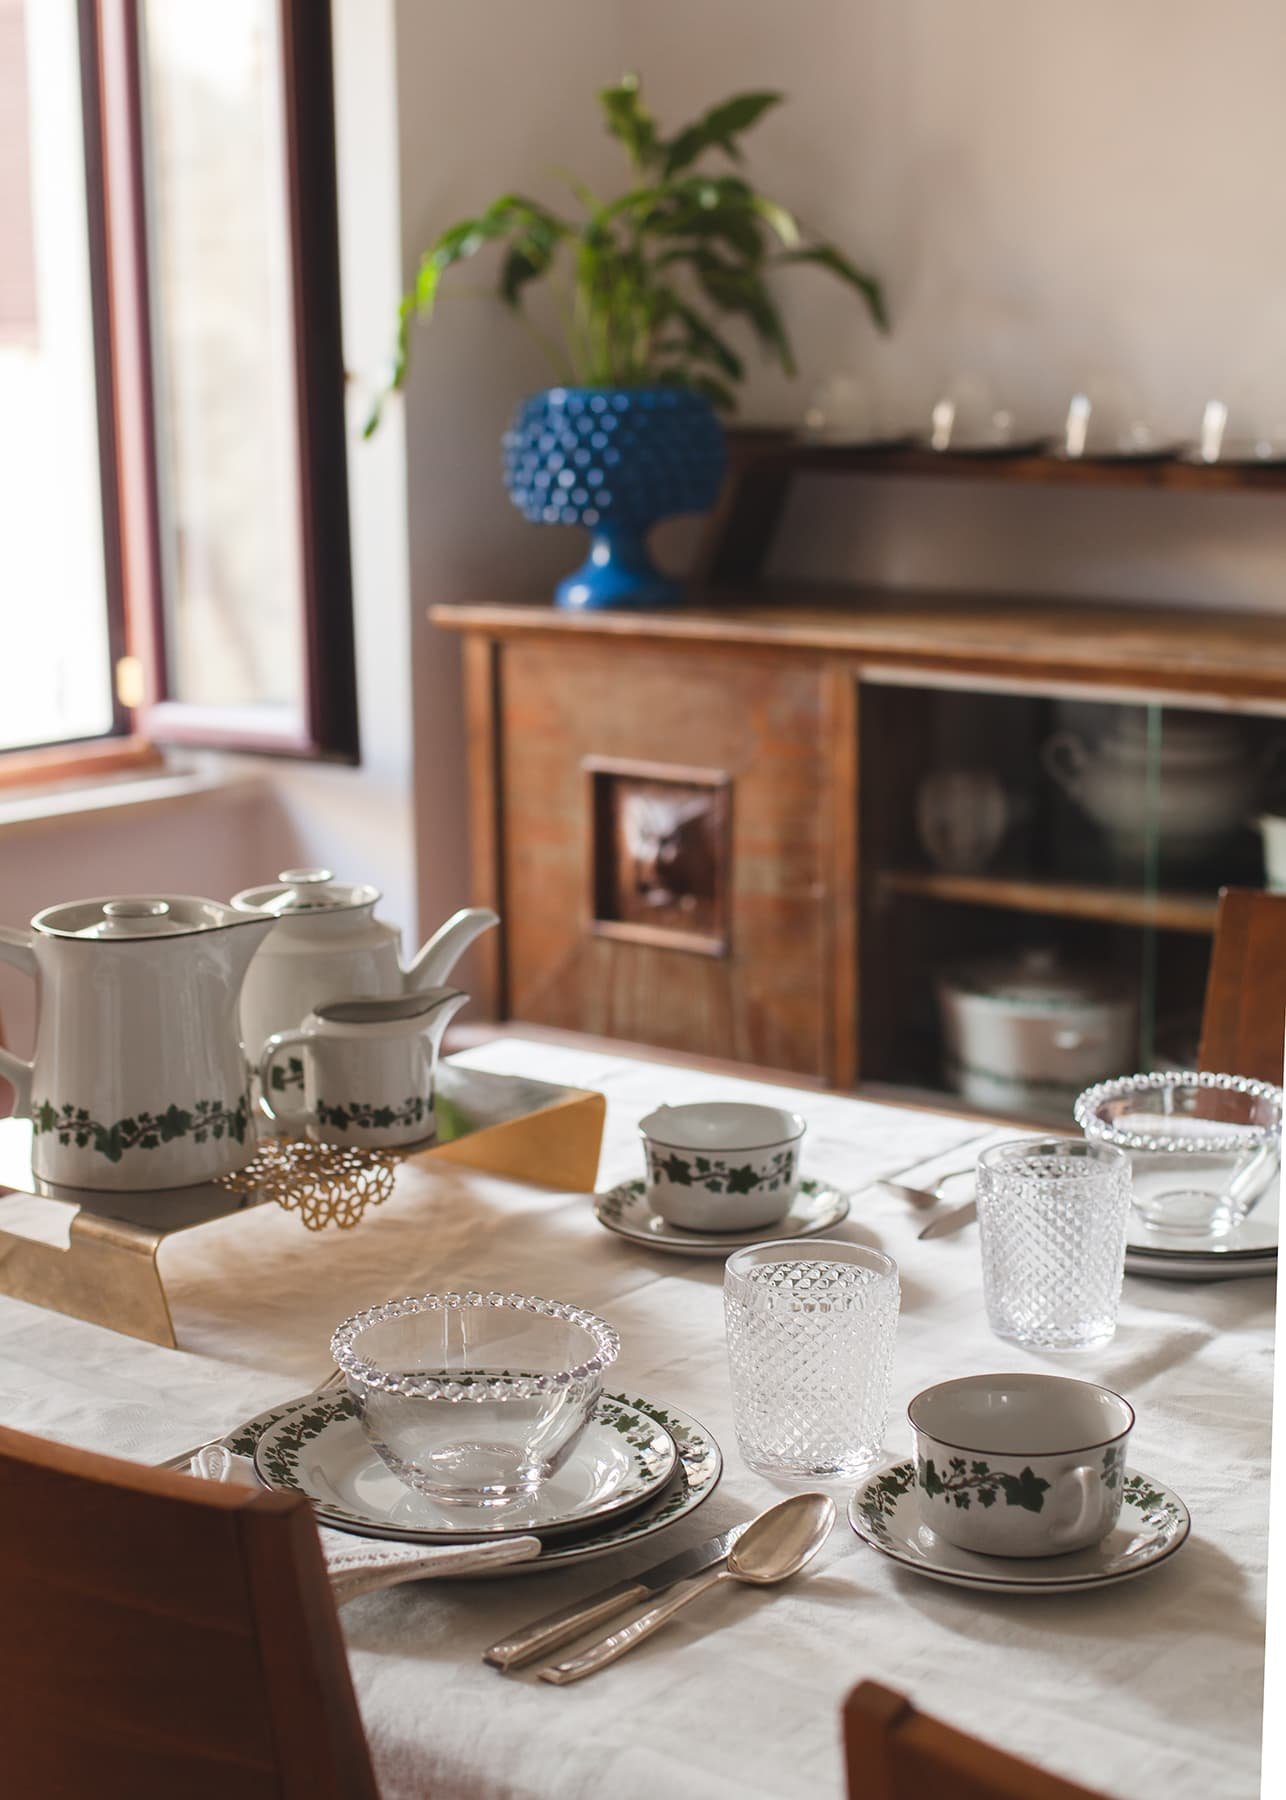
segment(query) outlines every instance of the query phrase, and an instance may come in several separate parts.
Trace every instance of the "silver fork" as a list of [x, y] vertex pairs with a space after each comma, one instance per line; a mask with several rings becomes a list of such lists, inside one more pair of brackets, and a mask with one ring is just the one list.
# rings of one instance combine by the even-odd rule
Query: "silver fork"
[[890, 1191], [907, 1200], [915, 1209], [926, 1210], [939, 1204], [942, 1200], [941, 1187], [950, 1180], [973, 1173], [973, 1164], [966, 1167], [947, 1171], [935, 1178], [934, 1185], [929, 1188], [922, 1188], [891, 1179], [878, 1180], [874, 1185]]
[[[186, 1470], [194, 1459], [204, 1452], [221, 1447], [228, 1433], [225, 1433], [172, 1456], [153, 1466], [163, 1470]], [[337, 1367], [317, 1388], [301, 1398], [311, 1398], [313, 1394], [324, 1394], [339, 1387], [345, 1378]]]

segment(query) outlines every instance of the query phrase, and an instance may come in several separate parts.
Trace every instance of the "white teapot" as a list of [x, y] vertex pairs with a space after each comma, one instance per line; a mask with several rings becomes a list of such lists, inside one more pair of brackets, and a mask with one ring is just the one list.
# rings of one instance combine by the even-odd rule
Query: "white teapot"
[[244, 1167], [256, 1149], [247, 1064], [237, 1023], [241, 983], [257, 949], [273, 928], [271, 920], [242, 915], [217, 902], [186, 896], [138, 896], [55, 904], [34, 916], [29, 929], [0, 928], [0, 957], [37, 979], [39, 996], [35, 1057], [31, 1063], [0, 1049], [0, 1073], [16, 1087], [18, 1114], [33, 1120], [32, 1170], [52, 1184], [81, 1188], [138, 1191], [198, 1184]]
[[240, 913], [276, 922], [252, 962], [241, 994], [241, 1024], [248, 1055], [257, 1063], [269, 1036], [296, 1029], [319, 1005], [359, 997], [369, 999], [418, 994], [443, 985], [460, 956], [479, 935], [499, 923], [497, 913], [485, 908], [462, 909], [448, 919], [404, 968], [400, 958], [400, 928], [373, 917], [381, 895], [374, 886], [338, 883], [325, 868], [282, 871], [275, 884], [239, 891], [230, 904]]

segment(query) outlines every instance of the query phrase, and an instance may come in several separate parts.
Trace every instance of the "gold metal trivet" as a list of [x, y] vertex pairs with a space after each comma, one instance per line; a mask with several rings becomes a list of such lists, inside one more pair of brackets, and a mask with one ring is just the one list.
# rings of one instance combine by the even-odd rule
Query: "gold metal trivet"
[[379, 1205], [393, 1192], [395, 1168], [404, 1159], [399, 1153], [278, 1137], [262, 1144], [249, 1164], [241, 1170], [220, 1178], [220, 1184], [237, 1193], [255, 1193], [264, 1201], [274, 1202], [287, 1211], [298, 1211], [306, 1228], [316, 1231], [333, 1224], [344, 1230], [354, 1227], [370, 1207]]

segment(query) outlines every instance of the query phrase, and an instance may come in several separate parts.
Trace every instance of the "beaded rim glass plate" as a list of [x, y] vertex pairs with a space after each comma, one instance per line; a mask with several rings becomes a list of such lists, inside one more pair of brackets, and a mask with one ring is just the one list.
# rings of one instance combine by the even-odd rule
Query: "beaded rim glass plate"
[[736, 1249], [781, 1238], [809, 1237], [830, 1229], [848, 1216], [850, 1198], [818, 1180], [801, 1179], [796, 1194], [785, 1217], [754, 1231], [719, 1233], [688, 1231], [671, 1225], [654, 1212], [648, 1201], [644, 1179], [625, 1181], [594, 1197], [594, 1213], [600, 1223], [615, 1234], [664, 1252], [704, 1257], [725, 1256]]
[[563, 1463], [529, 1501], [515, 1501], [501, 1509], [441, 1505], [404, 1484], [376, 1452], [357, 1417], [351, 1395], [342, 1392], [310, 1397], [289, 1408], [258, 1438], [253, 1457], [256, 1473], [265, 1486], [302, 1493], [312, 1500], [319, 1520], [337, 1528], [431, 1543], [482, 1541], [524, 1532], [544, 1536], [607, 1519], [641, 1505], [669, 1481], [677, 1465], [677, 1446], [664, 1426], [612, 1396], [601, 1394], [586, 1428]]
[[1045, 1595], [1083, 1591], [1132, 1579], [1158, 1566], [1180, 1549], [1190, 1533], [1191, 1519], [1186, 1505], [1176, 1494], [1137, 1471], [1127, 1470], [1119, 1525], [1102, 1543], [1083, 1550], [1045, 1558], [1008, 1558], [967, 1551], [946, 1542], [922, 1522], [916, 1496], [914, 1463], [908, 1459], [874, 1473], [857, 1488], [847, 1509], [850, 1526], [862, 1541], [901, 1566], [932, 1579], [974, 1590], [1021, 1595]]
[[[611, 1398], [647, 1416], [670, 1433], [678, 1453], [678, 1468], [668, 1484], [635, 1511], [606, 1524], [583, 1528], [552, 1541], [545, 1541], [538, 1557], [491, 1571], [479, 1571], [465, 1579], [497, 1579], [595, 1559], [647, 1538], [692, 1513], [715, 1491], [722, 1474], [722, 1456], [718, 1443], [705, 1427], [680, 1409], [633, 1396], [614, 1394]], [[297, 1402], [272, 1408], [241, 1425], [223, 1441], [230, 1453], [252, 1459], [259, 1440], [280, 1418], [301, 1404]], [[345, 1527], [356, 1535], [406, 1540], [407, 1534], [401, 1530]]]

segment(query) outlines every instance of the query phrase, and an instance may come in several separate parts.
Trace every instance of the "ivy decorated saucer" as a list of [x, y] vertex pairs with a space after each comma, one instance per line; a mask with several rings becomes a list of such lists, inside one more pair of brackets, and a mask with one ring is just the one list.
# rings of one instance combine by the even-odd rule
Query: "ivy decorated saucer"
[[769, 1225], [753, 1230], [718, 1232], [695, 1231], [671, 1225], [652, 1209], [645, 1181], [638, 1179], [624, 1182], [594, 1197], [595, 1216], [604, 1227], [623, 1237], [663, 1252], [703, 1257], [725, 1256], [733, 1250], [763, 1241], [811, 1236], [828, 1230], [848, 1216], [850, 1198], [816, 1180], [801, 1179], [787, 1213]]
[[[717, 1442], [703, 1426], [681, 1410], [632, 1396], [618, 1394], [609, 1397], [666, 1430], [678, 1451], [678, 1465], [669, 1481], [630, 1512], [607, 1520], [593, 1520], [543, 1543], [540, 1555], [522, 1564], [508, 1564], [493, 1574], [509, 1576], [519, 1569], [528, 1572], [592, 1560], [650, 1537], [691, 1513], [713, 1494], [722, 1474], [722, 1457]], [[223, 1441], [230, 1453], [253, 1460], [259, 1443], [281, 1421], [299, 1410], [298, 1402], [272, 1408], [241, 1425]], [[361, 1524], [328, 1516], [322, 1506], [315, 1506], [320, 1522], [336, 1524], [355, 1535], [420, 1542], [414, 1529], [395, 1521], [375, 1521]], [[340, 1404], [348, 1404], [346, 1395], [335, 1395]], [[477, 1571], [470, 1579], [482, 1578], [485, 1571]]]
[[1022, 1595], [1059, 1594], [1096, 1588], [1135, 1578], [1162, 1563], [1180, 1549], [1188, 1537], [1191, 1523], [1187, 1507], [1176, 1494], [1136, 1471], [1126, 1471], [1119, 1525], [1101, 1543], [1073, 1552], [1045, 1557], [1003, 1557], [965, 1550], [948, 1543], [922, 1522], [913, 1461], [907, 1460], [877, 1472], [861, 1484], [850, 1501], [848, 1516], [853, 1531], [869, 1546], [905, 1568], [942, 1582], [979, 1591]]
[[601, 1394], [587, 1426], [560, 1467], [532, 1495], [499, 1508], [441, 1504], [404, 1484], [375, 1451], [346, 1392], [312, 1396], [288, 1408], [259, 1438], [252, 1455], [257, 1475], [269, 1487], [303, 1493], [313, 1501], [319, 1520], [337, 1528], [424, 1542], [478, 1541], [515, 1533], [545, 1535], [592, 1524], [634, 1509], [663, 1488], [675, 1472], [679, 1452], [669, 1432], [659, 1421], [611, 1395]]

